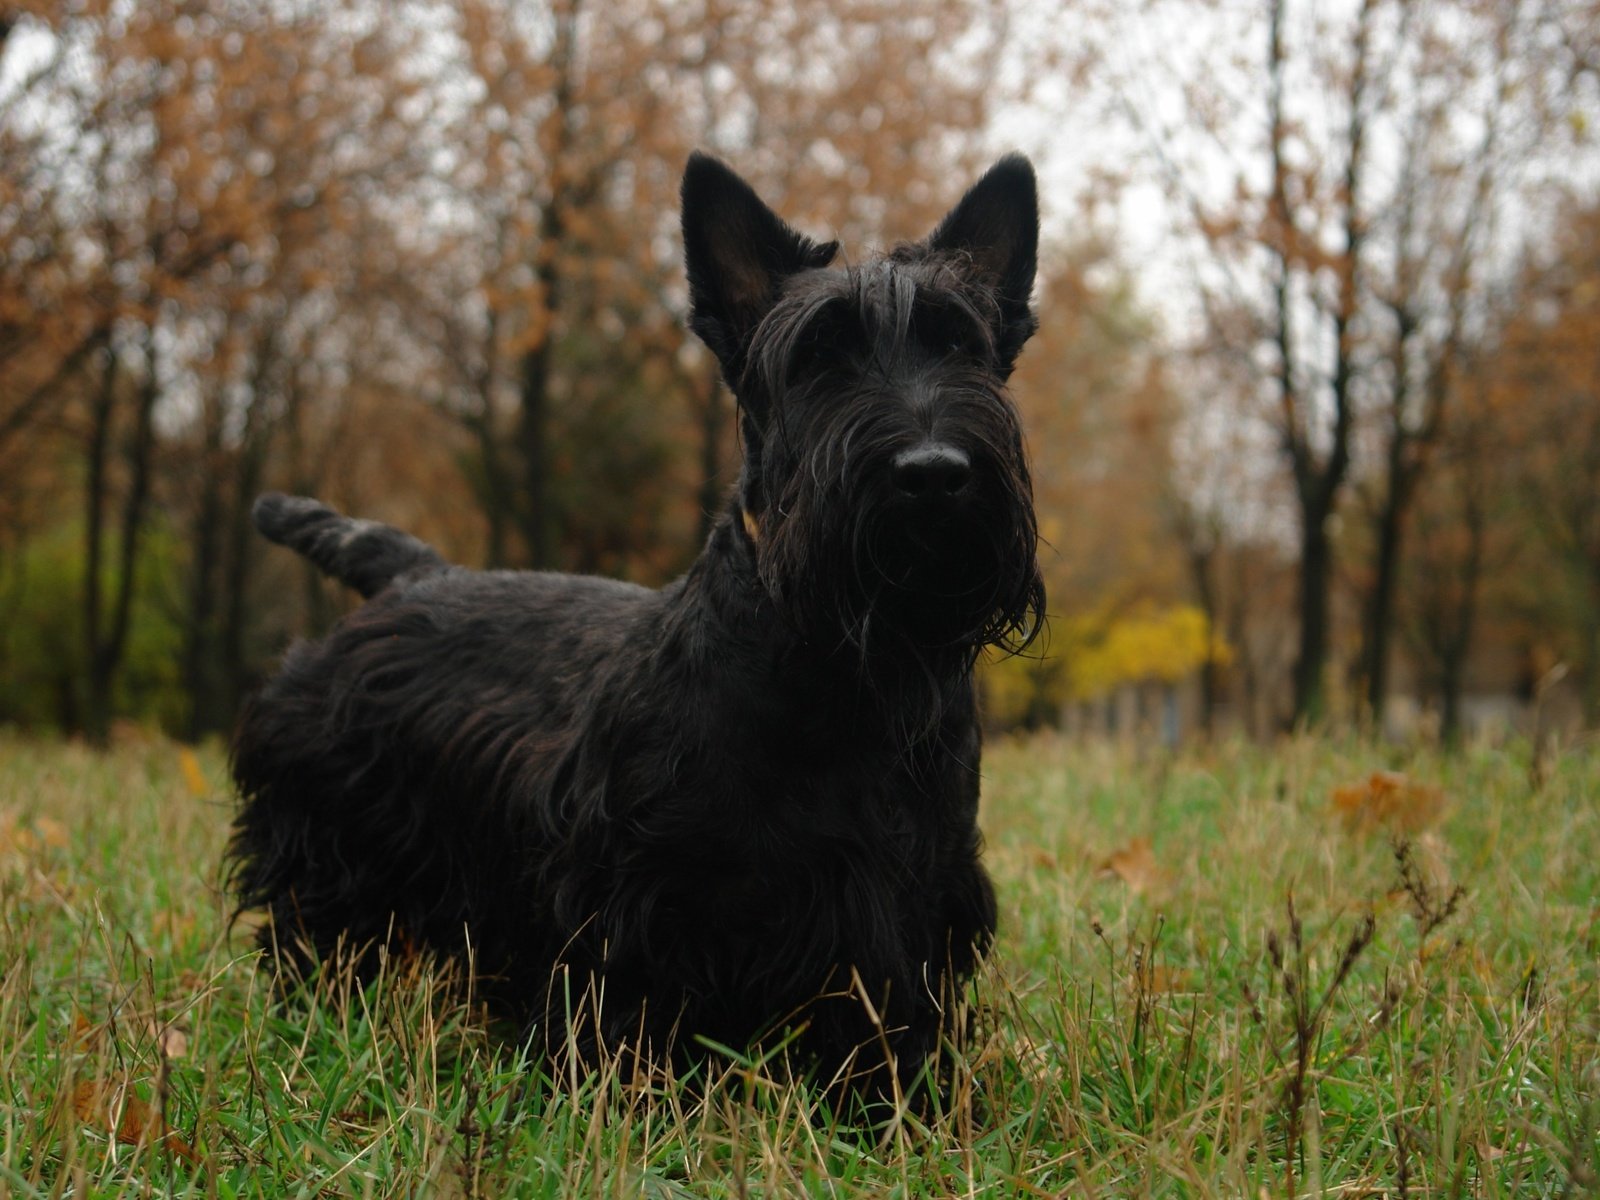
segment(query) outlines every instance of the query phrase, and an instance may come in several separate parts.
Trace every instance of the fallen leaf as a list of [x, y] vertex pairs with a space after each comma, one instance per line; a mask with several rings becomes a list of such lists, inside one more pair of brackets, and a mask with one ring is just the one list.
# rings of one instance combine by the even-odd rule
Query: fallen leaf
[[211, 982], [205, 975], [191, 968], [186, 968], [179, 975], [177, 981], [178, 989], [187, 993], [198, 993], [208, 989]]
[[1150, 838], [1141, 836], [1133, 839], [1125, 846], [1115, 851], [1102, 862], [1096, 873], [1102, 878], [1117, 877], [1136, 894], [1151, 894], [1165, 891], [1170, 881], [1168, 873], [1156, 862]]
[[98, 1038], [99, 1028], [79, 1009], [74, 1009], [72, 1028], [72, 1042], [75, 1049], [82, 1050], [89, 1050]]
[[33, 850], [36, 844], [36, 839], [33, 833], [19, 822], [13, 813], [0, 813], [0, 856], [25, 856]]
[[1353, 831], [1365, 833], [1381, 828], [1407, 833], [1416, 833], [1436, 823], [1444, 814], [1446, 799], [1443, 790], [1435, 786], [1421, 783], [1397, 772], [1376, 772], [1360, 783], [1334, 788], [1331, 798], [1331, 810]]
[[37, 817], [25, 823], [12, 812], [0, 813], [0, 857], [35, 858], [45, 848], [63, 849], [71, 842], [67, 827], [55, 819], [45, 816]]
[[178, 760], [181, 773], [190, 795], [196, 798], [202, 798], [208, 795], [211, 789], [195, 753], [191, 748], [185, 746], [178, 749]]
[[1163, 964], [1156, 964], [1143, 974], [1142, 987], [1146, 994], [1188, 993], [1194, 991], [1193, 982], [1193, 972], [1187, 969], [1170, 967]]
[[164, 1122], [151, 1106], [128, 1089], [84, 1080], [75, 1087], [72, 1099], [73, 1110], [84, 1124], [108, 1133], [120, 1144], [133, 1145], [154, 1142], [192, 1164], [198, 1164], [199, 1158], [193, 1148], [173, 1129]]
[[197, 916], [191, 912], [178, 913], [167, 911], [157, 914], [152, 923], [153, 932], [165, 934], [174, 941], [182, 940], [192, 934], [197, 925]]
[[70, 843], [70, 833], [63, 823], [46, 816], [41, 816], [32, 821], [32, 827], [38, 841], [44, 845], [58, 849], [65, 849]]
[[187, 1053], [187, 1033], [179, 1027], [168, 1025], [157, 1034], [157, 1043], [164, 1058], [168, 1060], [182, 1059]]
[[111, 744], [121, 747], [143, 748], [155, 745], [164, 736], [152, 728], [132, 719], [118, 718], [111, 723], [109, 734]]
[[1023, 1034], [1019, 1034], [1012, 1042], [1011, 1049], [1014, 1060], [1018, 1068], [1037, 1083], [1048, 1080], [1052, 1073], [1052, 1055], [1047, 1043], [1042, 1044]]

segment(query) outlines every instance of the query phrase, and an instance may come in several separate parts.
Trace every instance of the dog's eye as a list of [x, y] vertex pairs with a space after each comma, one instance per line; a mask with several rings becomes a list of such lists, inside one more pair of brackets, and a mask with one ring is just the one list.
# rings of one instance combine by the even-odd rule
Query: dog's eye
[[799, 374], [824, 370], [838, 365], [860, 344], [859, 327], [832, 311], [825, 311], [814, 318], [794, 340], [788, 354], [788, 374], [792, 377]]
[[931, 307], [918, 312], [915, 319], [915, 336], [924, 346], [939, 353], [982, 360], [989, 356], [991, 343], [985, 332], [963, 313]]

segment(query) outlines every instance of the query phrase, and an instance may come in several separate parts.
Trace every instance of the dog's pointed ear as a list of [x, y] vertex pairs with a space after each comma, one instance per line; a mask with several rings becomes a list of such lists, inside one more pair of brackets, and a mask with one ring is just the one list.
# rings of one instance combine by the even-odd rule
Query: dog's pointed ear
[[718, 356], [730, 385], [736, 387], [751, 335], [778, 298], [784, 279], [803, 270], [827, 265], [838, 250], [838, 242], [819, 243], [795, 231], [767, 207], [744, 180], [719, 160], [697, 151], [689, 158], [681, 188], [682, 221], [691, 304], [690, 327]]
[[1039, 228], [1037, 185], [1033, 168], [1027, 157], [1013, 152], [992, 166], [937, 226], [926, 242], [931, 251], [963, 255], [971, 268], [995, 289], [1002, 324], [999, 346], [1008, 366], [1037, 326], [1029, 304], [1036, 271]]

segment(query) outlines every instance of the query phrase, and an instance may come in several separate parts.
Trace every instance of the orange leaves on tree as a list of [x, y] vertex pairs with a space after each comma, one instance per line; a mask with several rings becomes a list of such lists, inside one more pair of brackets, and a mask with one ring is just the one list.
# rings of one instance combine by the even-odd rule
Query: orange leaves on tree
[[1401, 773], [1381, 771], [1358, 783], [1334, 788], [1331, 799], [1331, 810], [1353, 831], [1368, 833], [1380, 828], [1405, 833], [1416, 833], [1437, 823], [1446, 808], [1446, 797], [1441, 788], [1416, 781]]

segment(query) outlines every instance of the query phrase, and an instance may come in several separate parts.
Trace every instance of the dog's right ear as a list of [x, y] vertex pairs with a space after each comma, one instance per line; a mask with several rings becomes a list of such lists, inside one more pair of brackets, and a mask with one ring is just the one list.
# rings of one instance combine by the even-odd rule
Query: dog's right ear
[[803, 270], [826, 266], [838, 251], [837, 241], [819, 243], [795, 231], [766, 206], [746, 182], [719, 160], [697, 151], [689, 158], [681, 188], [682, 221], [691, 304], [690, 327], [719, 358], [730, 385], [736, 388], [753, 332], [778, 298], [784, 279]]

